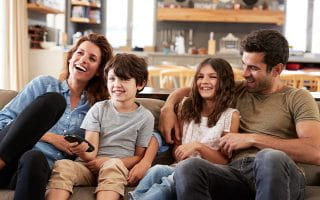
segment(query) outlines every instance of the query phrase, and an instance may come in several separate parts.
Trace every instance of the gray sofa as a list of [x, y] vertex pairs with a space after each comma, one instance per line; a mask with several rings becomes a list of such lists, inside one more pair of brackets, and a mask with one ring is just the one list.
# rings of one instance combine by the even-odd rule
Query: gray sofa
[[[298, 164], [304, 168], [306, 176], [307, 181], [306, 200], [320, 200], [320, 166], [302, 164]], [[155, 117], [156, 121], [156, 127], [158, 123], [158, 118], [161, 106], [163, 105], [164, 101], [156, 99], [144, 98], [139, 98], [138, 101], [151, 111]], [[70, 200], [81, 200], [79, 199], [88, 200], [95, 199], [93, 192], [95, 187], [76, 187], [72, 196]], [[10, 99], [14, 97], [17, 93], [13, 91], [4, 90], [0, 90], [0, 109], [6, 104], [10, 101]], [[165, 153], [157, 156], [155, 163], [159, 163], [168, 164], [172, 162], [172, 158], [169, 152]], [[9, 200], [13, 199], [14, 191], [4, 189], [0, 189], [0, 200]], [[126, 191], [125, 199], [127, 199], [127, 191], [134, 189], [127, 186]], [[320, 106], [320, 102], [318, 102], [319, 107]]]

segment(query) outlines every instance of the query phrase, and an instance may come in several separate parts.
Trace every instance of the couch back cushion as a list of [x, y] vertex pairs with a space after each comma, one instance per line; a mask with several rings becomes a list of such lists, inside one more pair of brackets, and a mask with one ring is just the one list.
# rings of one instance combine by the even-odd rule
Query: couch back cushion
[[17, 92], [15, 91], [10, 90], [6, 90], [0, 89], [0, 109], [1, 109], [13, 98], [17, 95]]
[[160, 110], [163, 105], [164, 105], [165, 101], [157, 99], [145, 98], [137, 98], [136, 101], [142, 105], [149, 110], [150, 110], [153, 115], [155, 119], [155, 123], [154, 126], [157, 130], [158, 129], [159, 121]]

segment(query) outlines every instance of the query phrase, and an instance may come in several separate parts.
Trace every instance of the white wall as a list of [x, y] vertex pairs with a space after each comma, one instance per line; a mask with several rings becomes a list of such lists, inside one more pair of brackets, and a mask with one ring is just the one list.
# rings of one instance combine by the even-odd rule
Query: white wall
[[30, 49], [29, 52], [29, 80], [31, 80], [37, 76], [42, 75], [50, 75], [54, 77], [58, 78], [64, 64], [64, 56], [65, 54], [63, 49], [52, 49], [48, 50], [42, 49]]

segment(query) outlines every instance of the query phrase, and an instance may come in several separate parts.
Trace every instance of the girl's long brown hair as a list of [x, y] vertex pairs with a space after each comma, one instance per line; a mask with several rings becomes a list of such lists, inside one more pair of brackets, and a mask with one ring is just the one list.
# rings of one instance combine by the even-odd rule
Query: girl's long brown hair
[[69, 61], [71, 58], [73, 54], [77, 50], [81, 43], [88, 41], [98, 46], [101, 52], [101, 60], [98, 69], [97, 75], [94, 76], [88, 83], [85, 89], [87, 93], [87, 99], [91, 105], [98, 101], [104, 100], [109, 96], [108, 93], [106, 85], [104, 79], [104, 69], [107, 62], [113, 57], [113, 53], [112, 48], [108, 41], [107, 40], [103, 35], [96, 33], [91, 33], [90, 35], [84, 36], [78, 40], [75, 46], [71, 49], [70, 50], [67, 55], [67, 61], [63, 70], [59, 78], [60, 80], [64, 80], [68, 79], [70, 73], [69, 72]]
[[215, 125], [219, 119], [222, 113], [228, 108], [233, 106], [234, 87], [235, 85], [234, 76], [232, 68], [228, 62], [223, 59], [217, 58], [208, 58], [201, 62], [196, 71], [193, 82], [192, 87], [191, 95], [184, 102], [181, 109], [179, 117], [182, 121], [186, 121], [189, 122], [193, 120], [197, 123], [200, 123], [201, 117], [201, 112], [203, 108], [203, 100], [198, 90], [197, 83], [197, 78], [201, 68], [207, 65], [211, 66], [217, 74], [217, 82], [215, 90], [215, 94], [212, 99], [214, 103], [214, 108], [208, 117], [208, 127], [211, 127]]

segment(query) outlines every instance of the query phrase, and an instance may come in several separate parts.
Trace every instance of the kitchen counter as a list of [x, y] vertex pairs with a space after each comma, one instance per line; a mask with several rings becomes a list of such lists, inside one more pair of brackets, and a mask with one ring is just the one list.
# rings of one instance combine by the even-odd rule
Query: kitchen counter
[[[30, 49], [29, 54], [29, 81], [39, 75], [50, 75], [56, 77], [58, 77], [64, 65], [66, 53], [67, 53], [68, 49], [58, 48], [51, 49]], [[149, 65], [166, 64], [170, 64], [188, 66], [196, 66], [202, 61], [206, 58], [213, 56], [214, 57], [220, 57], [230, 62], [233, 67], [241, 68], [242, 65], [241, 60], [241, 55], [237, 54], [219, 54], [211, 55], [189, 54], [176, 54], [174, 53], [164, 54], [161, 52], [141, 52], [133, 51], [127, 53], [133, 53], [139, 56], [143, 57], [147, 59]], [[317, 64], [316, 68], [320, 62], [320, 54], [307, 54], [303, 55], [289, 56], [289, 62]], [[115, 50], [115, 54], [121, 51]]]

